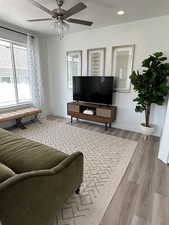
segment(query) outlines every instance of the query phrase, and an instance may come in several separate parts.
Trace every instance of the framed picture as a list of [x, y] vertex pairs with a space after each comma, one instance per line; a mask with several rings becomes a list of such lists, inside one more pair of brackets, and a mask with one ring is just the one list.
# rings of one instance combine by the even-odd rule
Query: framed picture
[[105, 60], [106, 48], [98, 48], [96, 49], [88, 49], [87, 52], [87, 68], [88, 76], [104, 76], [105, 74]]
[[68, 88], [72, 88], [73, 86], [73, 82], [72, 77], [75, 76], [81, 76], [82, 74], [82, 51], [80, 50], [78, 51], [68, 51], [67, 54], [67, 86]]
[[134, 55], [135, 45], [125, 45], [127, 46], [122, 46], [112, 47], [112, 76], [116, 77], [115, 78], [115, 90], [119, 92], [130, 92], [131, 85], [130, 80], [130, 78], [129, 78], [132, 72], [133, 68]]

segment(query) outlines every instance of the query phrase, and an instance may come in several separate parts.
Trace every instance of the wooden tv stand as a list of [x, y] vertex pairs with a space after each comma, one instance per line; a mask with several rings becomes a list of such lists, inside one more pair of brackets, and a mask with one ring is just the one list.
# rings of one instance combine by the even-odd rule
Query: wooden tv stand
[[[106, 105], [94, 104], [79, 102], [71, 102], [67, 103], [67, 114], [71, 116], [71, 123], [73, 122], [73, 118], [77, 118], [77, 120], [80, 119], [92, 121], [102, 123], [106, 124], [105, 125], [105, 130], [107, 130], [108, 126], [108, 124], [111, 129], [111, 124], [116, 118], [117, 107], [116, 106]], [[95, 113], [92, 115], [86, 114], [83, 112], [87, 109], [91, 110]]]

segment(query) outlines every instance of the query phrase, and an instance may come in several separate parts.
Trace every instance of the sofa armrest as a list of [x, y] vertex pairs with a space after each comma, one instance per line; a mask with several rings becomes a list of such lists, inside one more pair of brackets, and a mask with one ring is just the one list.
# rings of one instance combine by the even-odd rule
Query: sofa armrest
[[50, 224], [56, 213], [56, 210], [61, 207], [64, 202], [71, 194], [75, 189], [79, 187], [82, 182], [83, 176], [83, 154], [77, 151], [68, 157], [55, 167], [51, 169], [47, 170], [42, 170], [29, 172], [17, 175], [0, 184], [0, 219], [3, 225], [30, 225], [34, 224], [39, 225], [46, 225]]

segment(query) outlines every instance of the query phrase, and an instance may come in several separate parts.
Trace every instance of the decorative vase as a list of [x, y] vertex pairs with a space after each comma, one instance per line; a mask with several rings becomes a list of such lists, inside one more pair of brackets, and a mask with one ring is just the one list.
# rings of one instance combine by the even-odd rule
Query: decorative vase
[[143, 135], [148, 136], [152, 135], [154, 131], [154, 129], [155, 129], [153, 125], [149, 126], [151, 127], [146, 127], [144, 123], [142, 123], [141, 126], [141, 130]]

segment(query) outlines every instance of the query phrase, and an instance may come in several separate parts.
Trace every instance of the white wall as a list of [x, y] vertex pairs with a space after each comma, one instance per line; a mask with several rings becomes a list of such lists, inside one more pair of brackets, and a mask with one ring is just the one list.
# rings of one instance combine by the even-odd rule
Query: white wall
[[[142, 60], [150, 54], [159, 51], [163, 51], [169, 58], [169, 16], [155, 18], [119, 25], [112, 26], [66, 35], [62, 41], [56, 39], [56, 37], [52, 37], [48, 38], [48, 55], [49, 77], [50, 105], [50, 110], [52, 114], [66, 117], [66, 103], [72, 100], [72, 90], [67, 88], [66, 75], [66, 51], [75, 50], [83, 50], [83, 75], [87, 75], [87, 49], [94, 48], [105, 47], [107, 48], [106, 55], [106, 75], [111, 75], [111, 54], [112, 46], [136, 44], [134, 63], [134, 69], [140, 69]], [[132, 101], [136, 94], [132, 91], [129, 93], [117, 93], [114, 97], [113, 104], [117, 105], [118, 107], [117, 121], [113, 125], [114, 127], [136, 131], [140, 132], [139, 124], [143, 121], [144, 115], [134, 111], [135, 105]], [[166, 108], [166, 104], [163, 106], [153, 106], [151, 117], [152, 123], [156, 125], [156, 135], [160, 136], [162, 127], [163, 125]]]

